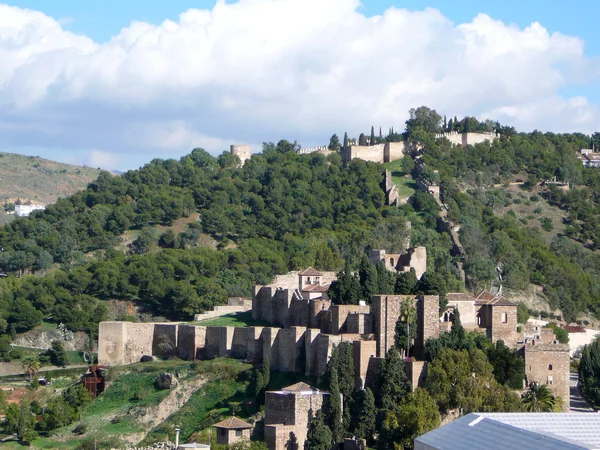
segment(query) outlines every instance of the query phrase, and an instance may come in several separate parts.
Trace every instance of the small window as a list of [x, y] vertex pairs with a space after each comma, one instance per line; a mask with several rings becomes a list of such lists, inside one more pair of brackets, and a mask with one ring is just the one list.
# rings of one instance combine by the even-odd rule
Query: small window
[[548, 370], [551, 371], [553, 370], [552, 364], [549, 364], [548, 366]]
[[320, 284], [320, 277], [315, 277], [314, 279], [314, 283], [316, 284]]
[[553, 383], [553, 378], [552, 376], [548, 376], [548, 380], [547, 383], [548, 385], [552, 385]]
[[307, 281], [306, 282], [307, 284], [311, 284], [311, 278], [309, 277], [307, 277]]
[[478, 323], [478, 325], [481, 325], [481, 316], [479, 316], [477, 317]]
[[242, 430], [236, 430], [236, 437], [242, 437]]
[[394, 260], [392, 257], [390, 260], [390, 264], [393, 268], [394, 266]]
[[503, 314], [502, 312], [502, 323], [507, 323], [508, 321], [508, 315], [505, 311]]

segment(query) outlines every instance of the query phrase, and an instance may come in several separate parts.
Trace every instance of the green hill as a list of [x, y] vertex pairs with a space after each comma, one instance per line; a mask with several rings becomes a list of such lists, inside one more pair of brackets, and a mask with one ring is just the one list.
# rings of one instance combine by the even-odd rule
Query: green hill
[[[12, 202], [19, 198], [23, 201], [30, 200], [35, 203], [47, 204], [54, 203], [58, 198], [70, 196], [76, 192], [86, 188], [87, 184], [97, 178], [101, 170], [56, 162], [35, 156], [28, 156], [17, 154], [0, 152], [0, 200]], [[13, 217], [0, 213], [0, 224], [8, 222]]]

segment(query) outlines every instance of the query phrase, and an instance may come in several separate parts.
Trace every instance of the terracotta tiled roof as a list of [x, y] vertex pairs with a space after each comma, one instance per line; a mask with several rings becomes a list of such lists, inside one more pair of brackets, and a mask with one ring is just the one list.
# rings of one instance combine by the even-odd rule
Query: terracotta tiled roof
[[480, 294], [475, 297], [475, 300], [479, 303], [486, 303], [494, 299], [495, 297], [492, 293], [486, 290], [483, 290]]
[[311, 386], [306, 383], [302, 382], [300, 382], [289, 386], [282, 389], [283, 391], [292, 392], [310, 391], [314, 390]]
[[231, 417], [223, 421], [213, 425], [213, 426], [217, 428], [234, 429], [242, 429], [253, 428], [253, 426], [242, 420], [236, 417]]
[[327, 292], [329, 288], [329, 285], [307, 285], [302, 288], [302, 291], [307, 292]]
[[475, 304], [480, 305], [503, 306], [516, 306], [516, 304], [506, 299], [502, 294], [498, 294], [494, 295], [488, 291], [484, 290], [475, 298]]
[[315, 269], [311, 267], [299, 273], [300, 276], [322, 276], [323, 274]]
[[567, 325], [563, 327], [568, 333], [584, 333], [586, 332], [585, 328], [580, 326], [575, 326]]
[[459, 301], [473, 301], [474, 299], [472, 295], [464, 293], [449, 293], [445, 295], [448, 302]]

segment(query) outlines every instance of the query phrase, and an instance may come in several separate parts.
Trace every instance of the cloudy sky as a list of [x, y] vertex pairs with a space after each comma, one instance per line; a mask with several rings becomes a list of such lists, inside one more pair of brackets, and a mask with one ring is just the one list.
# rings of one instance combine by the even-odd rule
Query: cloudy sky
[[426, 104], [443, 114], [494, 119], [523, 131], [536, 130], [600, 132], [600, 41], [595, 23], [600, 7], [593, 1], [531, 0], [485, 2], [470, 0], [250, 0], [230, 1], [88, 0], [24, 0], [0, 5], [0, 150], [37, 155], [62, 161], [111, 169], [135, 168], [154, 158], [178, 158], [198, 146], [218, 155], [232, 143], [249, 143], [258, 150], [262, 141], [296, 140], [305, 147], [326, 144], [332, 133], [356, 135], [375, 127], [402, 129], [410, 108]]

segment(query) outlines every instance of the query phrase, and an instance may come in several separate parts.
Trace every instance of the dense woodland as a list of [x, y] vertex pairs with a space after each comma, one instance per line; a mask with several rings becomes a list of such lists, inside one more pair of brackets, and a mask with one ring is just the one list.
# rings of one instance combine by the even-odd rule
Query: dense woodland
[[[249, 295], [252, 284], [269, 282], [274, 274], [309, 266], [346, 273], [332, 294], [341, 302], [354, 302], [375, 292], [368, 286], [354, 296], [351, 272], [361, 269], [361, 255], [373, 247], [400, 252], [408, 235], [412, 245], [427, 246], [429, 261], [426, 277], [416, 286], [414, 279], [387, 279], [384, 273], [376, 287], [391, 292], [440, 293], [465, 289], [455, 264], [449, 235], [440, 226], [438, 205], [429, 194], [417, 192], [410, 203], [399, 208], [385, 206], [381, 166], [358, 159], [344, 165], [338, 155], [298, 154], [295, 142], [265, 143], [262, 154], [255, 155], [240, 169], [238, 159], [227, 152], [216, 158], [199, 148], [179, 160], [157, 160], [117, 177], [103, 172], [87, 189], [0, 229], [0, 267], [12, 276], [0, 281], [0, 331], [13, 327], [20, 331], [30, 329], [45, 319], [66, 324], [70, 329], [94, 332], [97, 322], [108, 314], [102, 300], [115, 298], [140, 299], [157, 315], [184, 320], [234, 295]], [[520, 290], [530, 283], [541, 285], [552, 307], [560, 307], [569, 321], [582, 311], [598, 312], [600, 297], [600, 257], [593, 252], [600, 171], [583, 168], [574, 152], [590, 145], [590, 137], [580, 134], [518, 133], [512, 128], [468, 118], [447, 120], [423, 106], [412, 111], [403, 134], [392, 132], [380, 139], [371, 130], [371, 142], [402, 139], [422, 144], [422, 161], [440, 183], [449, 218], [462, 226], [461, 239], [465, 248], [466, 288], [476, 291], [496, 278], [496, 268], [500, 269], [506, 286]], [[513, 215], [495, 215], [495, 206], [511, 201], [504, 192], [492, 187], [522, 176], [530, 185], [552, 177], [572, 183], [571, 192], [548, 190], [547, 200], [569, 212], [567, 236], [559, 237], [548, 247], [535, 230], [524, 226]], [[499, 129], [503, 136], [492, 144], [458, 147], [434, 136], [440, 131], [486, 131]], [[201, 218], [176, 235], [170, 229], [160, 236], [153, 235], [154, 225], [167, 225], [198, 210]], [[141, 231], [127, 254], [115, 249], [123, 232], [132, 228]], [[219, 243], [216, 251], [197, 245], [201, 234], [208, 234]], [[414, 170], [414, 155], [405, 157], [405, 168]], [[334, 147], [339, 148], [339, 140], [332, 138]]]

